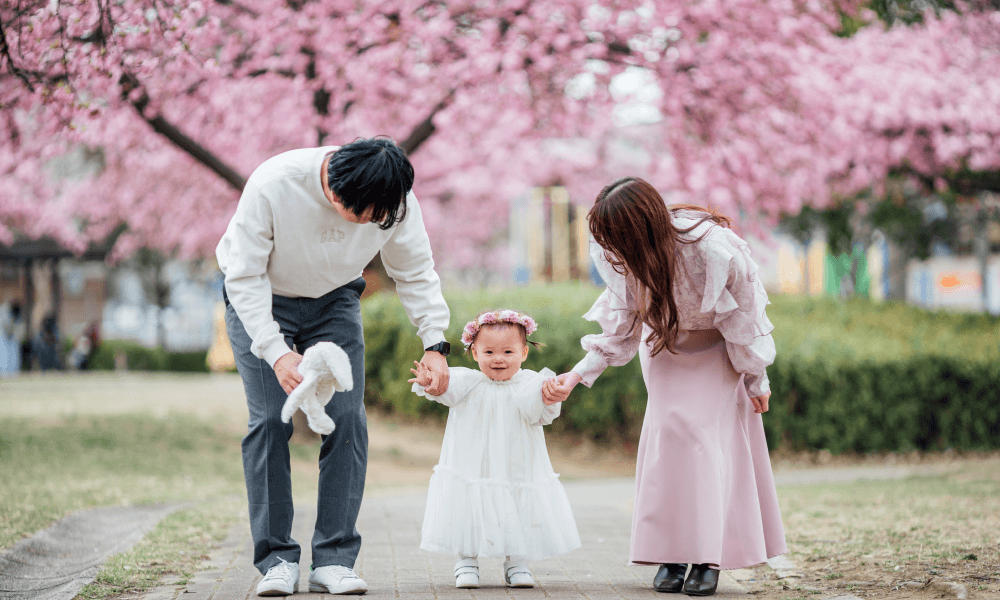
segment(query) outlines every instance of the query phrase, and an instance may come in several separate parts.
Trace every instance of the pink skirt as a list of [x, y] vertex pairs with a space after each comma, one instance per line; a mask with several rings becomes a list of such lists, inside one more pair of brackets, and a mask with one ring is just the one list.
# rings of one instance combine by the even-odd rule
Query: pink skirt
[[674, 354], [665, 350], [652, 358], [645, 342], [640, 347], [641, 367], [649, 396], [638, 449], [635, 498], [630, 553], [631, 562], [641, 564], [680, 563], [714, 563], [727, 570], [764, 563], [768, 558], [787, 552], [761, 415], [754, 413], [741, 376], [732, 368], [721, 333], [714, 330], [680, 331]]

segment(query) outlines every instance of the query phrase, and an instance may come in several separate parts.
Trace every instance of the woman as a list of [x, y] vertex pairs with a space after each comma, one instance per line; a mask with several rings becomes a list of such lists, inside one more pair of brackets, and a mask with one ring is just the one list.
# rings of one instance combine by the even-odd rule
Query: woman
[[603, 333], [585, 336], [581, 342], [588, 355], [569, 372], [547, 382], [542, 391], [549, 401], [564, 400], [579, 382], [589, 387], [606, 367], [624, 365], [639, 353], [648, 399], [638, 450], [630, 558], [632, 563], [661, 565], [653, 584], [657, 591], [711, 596], [716, 590], [720, 570], [756, 565], [787, 551], [761, 418], [771, 396], [765, 367], [773, 362], [775, 351], [765, 307], [768, 301], [746, 243], [728, 228], [731, 220], [712, 211], [691, 206], [668, 207], [652, 185], [638, 178], [623, 178], [602, 189], [588, 216], [593, 239], [592, 255], [607, 288], [583, 318], [600, 323]]

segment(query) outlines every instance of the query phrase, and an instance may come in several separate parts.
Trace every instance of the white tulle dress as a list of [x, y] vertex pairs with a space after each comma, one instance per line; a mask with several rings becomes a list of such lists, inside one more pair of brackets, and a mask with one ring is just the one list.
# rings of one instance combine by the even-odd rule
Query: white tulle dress
[[440, 396], [429, 396], [419, 384], [412, 385], [414, 393], [450, 407], [439, 461], [431, 476], [422, 530], [421, 549], [461, 556], [496, 557], [510, 556], [528, 560], [542, 559], [568, 552], [580, 546], [579, 535], [566, 493], [550, 463], [542, 429], [560, 414], [560, 404], [544, 405], [541, 396], [541, 382], [555, 374], [547, 368], [540, 372], [522, 369], [507, 381], [493, 381], [480, 371], [461, 367], [451, 367], [449, 389]]

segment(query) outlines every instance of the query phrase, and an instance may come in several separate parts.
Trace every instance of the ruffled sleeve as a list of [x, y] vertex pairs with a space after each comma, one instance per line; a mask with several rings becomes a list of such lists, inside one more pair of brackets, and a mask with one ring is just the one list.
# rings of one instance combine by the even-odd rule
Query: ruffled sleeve
[[597, 377], [609, 366], [620, 366], [629, 362], [638, 351], [642, 333], [641, 324], [636, 323], [636, 311], [624, 275], [617, 272], [607, 260], [603, 249], [592, 240], [590, 246], [590, 254], [599, 273], [607, 287], [583, 318], [600, 324], [602, 333], [583, 336], [580, 344], [587, 352], [586, 356], [573, 367], [572, 371], [580, 375], [582, 383], [588, 387], [592, 386]]
[[454, 407], [464, 402], [470, 394], [486, 377], [482, 372], [464, 367], [449, 367], [450, 378], [448, 388], [443, 394], [436, 396], [427, 393], [424, 387], [416, 383], [412, 384], [411, 391], [417, 395], [442, 404], [449, 407]]
[[758, 396], [771, 391], [765, 368], [774, 362], [775, 346], [771, 333], [774, 327], [766, 315], [766, 307], [769, 302], [766, 292], [758, 277], [758, 267], [752, 259], [748, 245], [731, 230], [721, 227], [715, 227], [700, 243], [705, 259], [705, 284], [700, 312], [714, 314], [713, 325], [724, 336], [729, 357], [736, 371], [745, 375], [744, 380], [749, 396]]
[[556, 373], [545, 367], [540, 372], [528, 371], [519, 372], [525, 376], [525, 384], [517, 387], [518, 396], [516, 399], [518, 410], [526, 422], [530, 425], [549, 425], [560, 415], [562, 402], [558, 402], [550, 405], [545, 404], [542, 399], [541, 390], [542, 383], [546, 380], [555, 377]]

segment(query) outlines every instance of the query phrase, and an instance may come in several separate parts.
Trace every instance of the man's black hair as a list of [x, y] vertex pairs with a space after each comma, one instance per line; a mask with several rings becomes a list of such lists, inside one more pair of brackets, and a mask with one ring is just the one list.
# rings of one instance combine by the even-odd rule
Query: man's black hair
[[406, 210], [405, 197], [413, 186], [414, 170], [403, 150], [388, 138], [377, 137], [369, 139], [360, 139], [341, 147], [330, 158], [327, 174], [330, 188], [340, 199], [344, 207], [357, 215], [363, 214], [369, 207], [373, 207], [372, 222], [377, 223], [381, 229], [388, 229], [405, 218]]

